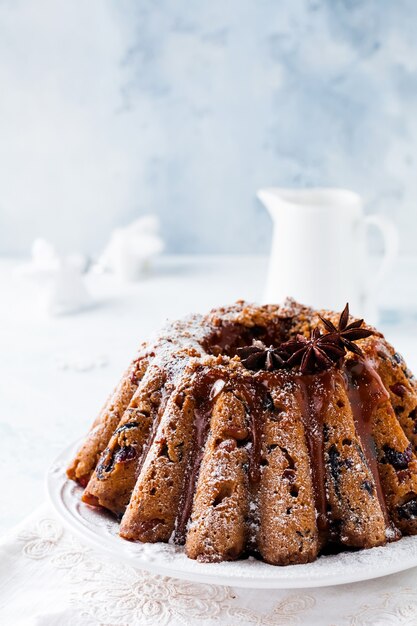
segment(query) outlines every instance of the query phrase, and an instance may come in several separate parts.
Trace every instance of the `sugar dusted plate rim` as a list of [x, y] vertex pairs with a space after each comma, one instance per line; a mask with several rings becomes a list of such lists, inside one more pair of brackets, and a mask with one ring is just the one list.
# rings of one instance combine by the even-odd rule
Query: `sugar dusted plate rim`
[[66, 477], [65, 469], [80, 442], [76, 442], [64, 450], [51, 465], [46, 476], [46, 488], [49, 499], [55, 511], [66, 526], [88, 544], [134, 567], [162, 575], [203, 583], [217, 584], [234, 587], [283, 589], [290, 588], [306, 588], [330, 586], [367, 580], [399, 572], [417, 566], [417, 536], [403, 538], [399, 541], [381, 547], [320, 557], [316, 562], [302, 565], [273, 566], [251, 558], [234, 562], [214, 563], [200, 563], [186, 557], [183, 548], [168, 544], [144, 544], [127, 542], [118, 536], [118, 522], [107, 513], [91, 507], [81, 502], [82, 488]]

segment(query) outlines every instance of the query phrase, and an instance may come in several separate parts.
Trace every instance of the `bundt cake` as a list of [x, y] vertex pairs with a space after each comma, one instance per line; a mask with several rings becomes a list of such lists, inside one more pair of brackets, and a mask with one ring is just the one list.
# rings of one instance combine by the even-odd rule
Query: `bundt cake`
[[378, 331], [349, 316], [348, 306], [341, 315], [327, 311], [317, 311], [289, 300], [282, 306], [254, 306], [243, 302], [167, 325], [154, 341], [144, 344], [102, 409], [66, 474], [84, 487], [83, 502], [110, 510], [120, 519], [120, 536], [131, 541], [184, 543], [188, 557], [209, 562], [232, 560], [251, 554], [271, 564], [282, 565], [311, 562], [324, 552], [378, 546], [417, 532], [417, 384], [403, 360]]

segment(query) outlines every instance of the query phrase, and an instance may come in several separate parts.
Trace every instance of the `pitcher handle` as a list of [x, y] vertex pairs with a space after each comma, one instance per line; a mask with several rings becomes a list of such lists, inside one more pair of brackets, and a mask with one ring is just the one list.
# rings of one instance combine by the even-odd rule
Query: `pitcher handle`
[[384, 255], [377, 273], [376, 277], [373, 282], [373, 287], [378, 287], [381, 283], [386, 274], [395, 261], [398, 255], [399, 245], [399, 239], [398, 230], [392, 221], [384, 217], [377, 215], [364, 216], [364, 222], [366, 226], [374, 226], [378, 228], [382, 236], [384, 243]]

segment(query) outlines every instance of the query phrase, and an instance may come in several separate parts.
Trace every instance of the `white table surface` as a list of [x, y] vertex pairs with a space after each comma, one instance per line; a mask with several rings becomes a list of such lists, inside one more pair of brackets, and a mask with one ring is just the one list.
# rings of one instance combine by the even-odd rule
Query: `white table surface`
[[[265, 278], [266, 260], [261, 257], [163, 257], [158, 261], [152, 274], [142, 281], [132, 284], [119, 283], [112, 276], [88, 276], [88, 285], [95, 301], [95, 306], [79, 314], [56, 318], [44, 318], [37, 312], [35, 293], [15, 270], [19, 263], [11, 261], [0, 261], [0, 490], [2, 505], [0, 509], [0, 532], [12, 527], [45, 499], [43, 482], [45, 473], [51, 462], [64, 446], [84, 433], [141, 341], [161, 326], [165, 319], [174, 319], [191, 312], [204, 312], [215, 306], [230, 303], [240, 298], [259, 302]], [[417, 327], [409, 321], [401, 325], [381, 324], [386, 336], [406, 358], [411, 368], [417, 371]], [[410, 297], [417, 300], [417, 293], [410, 295], [410, 274], [414, 277], [415, 265], [405, 264], [405, 271], [393, 276], [382, 291], [381, 297], [395, 313], [394, 302], [409, 305]]]

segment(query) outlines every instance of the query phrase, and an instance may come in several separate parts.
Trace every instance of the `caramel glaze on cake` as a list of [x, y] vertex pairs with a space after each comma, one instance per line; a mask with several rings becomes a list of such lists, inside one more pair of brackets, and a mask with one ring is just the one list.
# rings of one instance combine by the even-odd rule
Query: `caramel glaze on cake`
[[[325, 551], [378, 546], [417, 532], [417, 385], [401, 357], [376, 330], [354, 322], [355, 344], [346, 340], [338, 314], [318, 312], [289, 300], [284, 306], [252, 306], [243, 302], [168, 325], [152, 343], [144, 344], [99, 415], [66, 473], [84, 487], [83, 502], [110, 510], [121, 520], [120, 535], [131, 541], [184, 543], [188, 557], [210, 562], [237, 559], [252, 553], [268, 563], [280, 565], [310, 562]], [[290, 341], [293, 355], [279, 350]], [[296, 360], [307, 352], [302, 366]]]

